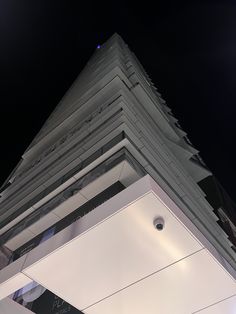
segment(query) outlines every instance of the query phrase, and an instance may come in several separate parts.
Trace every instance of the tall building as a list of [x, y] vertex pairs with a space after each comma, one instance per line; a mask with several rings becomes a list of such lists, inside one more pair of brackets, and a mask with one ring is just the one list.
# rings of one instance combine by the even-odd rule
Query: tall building
[[1, 188], [0, 209], [1, 259], [0, 282], [0, 313], [33, 313], [138, 314], [188, 314], [192, 313], [207, 314], [230, 314], [236, 312], [235, 214], [233, 202], [229, 199], [201, 158], [198, 151], [192, 144], [167, 105], [158, 92], [140, 63], [119, 35], [114, 34], [107, 42], [98, 47], [75, 82], [57, 106], [23, 155], [21, 160]]

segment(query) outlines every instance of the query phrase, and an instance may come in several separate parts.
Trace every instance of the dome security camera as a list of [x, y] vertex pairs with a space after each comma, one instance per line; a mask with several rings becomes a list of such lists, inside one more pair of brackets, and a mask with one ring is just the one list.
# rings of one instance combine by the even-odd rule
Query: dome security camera
[[164, 225], [165, 223], [163, 218], [161, 217], [157, 217], [156, 220], [155, 218], [153, 223], [155, 227], [158, 231], [162, 231], [164, 227]]

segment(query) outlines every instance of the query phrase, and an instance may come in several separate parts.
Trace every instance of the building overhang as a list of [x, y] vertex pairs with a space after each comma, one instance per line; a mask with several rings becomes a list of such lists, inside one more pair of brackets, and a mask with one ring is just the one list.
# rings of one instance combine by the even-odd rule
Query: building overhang
[[0, 305], [0, 313], [3, 314], [32, 314], [33, 312], [22, 306], [16, 302], [15, 302], [9, 298], [4, 298], [6, 299], [1, 300]]
[[[37, 282], [86, 314], [111, 313], [115, 314], [148, 313], [176, 314], [191, 313], [209, 314], [234, 313], [236, 308], [236, 273], [232, 268], [181, 210], [148, 174], [134, 183], [57, 234], [3, 269], [0, 273], [0, 299], [3, 299], [33, 280]], [[156, 230], [153, 223], [157, 217], [162, 217], [165, 222], [163, 231]]]

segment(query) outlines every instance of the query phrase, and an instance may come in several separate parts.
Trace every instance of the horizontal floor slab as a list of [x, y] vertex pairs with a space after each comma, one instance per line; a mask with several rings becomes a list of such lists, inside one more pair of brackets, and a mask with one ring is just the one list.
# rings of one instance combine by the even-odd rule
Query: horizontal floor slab
[[0, 313], [3, 314], [33, 314], [33, 312], [22, 306], [9, 298], [6, 298], [0, 301]]
[[[236, 291], [236, 287], [235, 283], [225, 272], [220, 266], [205, 249], [200, 251], [149, 276], [97, 303], [83, 311], [86, 314], [106, 314], [110, 313], [115, 314], [129, 314], [131, 313], [140, 314], [144, 313], [153, 314], [159, 313], [164, 314], [188, 314], [193, 313], [200, 308], [203, 308], [213, 303], [218, 302]], [[227, 312], [217, 312], [220, 314], [233, 314], [229, 311]]]
[[[53, 292], [75, 307], [89, 314], [110, 313], [119, 314], [142, 313], [146, 312], [156, 314], [158, 306], [161, 310], [160, 313], [173, 314], [189, 314], [220, 301], [236, 293], [236, 287], [235, 280], [224, 267], [223, 260], [204, 237], [160, 187], [149, 176], [145, 176], [92, 211], [33, 250], [26, 254], [24, 263], [20, 272]], [[156, 231], [153, 222], [157, 217], [162, 217], [165, 222], [163, 231]], [[1, 283], [0, 287], [4, 287], [8, 281], [6, 277]], [[15, 274], [19, 274], [19, 269], [15, 269]]]

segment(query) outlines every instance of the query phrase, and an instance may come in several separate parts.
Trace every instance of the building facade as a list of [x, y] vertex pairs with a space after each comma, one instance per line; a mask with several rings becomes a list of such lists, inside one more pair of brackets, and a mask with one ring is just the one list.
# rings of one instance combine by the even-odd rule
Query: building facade
[[224, 201], [228, 197], [201, 158], [198, 151], [192, 144], [167, 105], [158, 92], [140, 63], [119, 35], [114, 34], [107, 42], [98, 47], [76, 80], [57, 106], [23, 155], [21, 160], [1, 188], [0, 209], [1, 260], [0, 283], [0, 307], [8, 314], [17, 305], [19, 313], [86, 313], [90, 314], [107, 313], [151, 313], [171, 314], [186, 313], [231, 313], [236, 307], [235, 221], [233, 201]]

